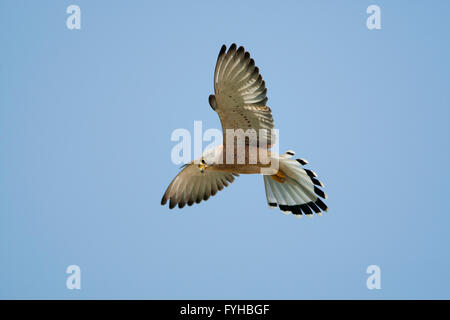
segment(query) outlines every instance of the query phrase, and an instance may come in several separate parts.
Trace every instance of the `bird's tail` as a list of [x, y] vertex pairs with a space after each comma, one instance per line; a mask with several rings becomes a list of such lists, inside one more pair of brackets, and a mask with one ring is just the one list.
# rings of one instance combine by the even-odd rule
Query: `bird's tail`
[[326, 195], [318, 186], [323, 187], [323, 184], [316, 178], [316, 174], [312, 170], [304, 169], [303, 165], [307, 165], [307, 161], [302, 159], [291, 159], [294, 155], [294, 151], [288, 151], [280, 156], [279, 161], [279, 172], [275, 175], [264, 175], [264, 180], [267, 200], [269, 207], [274, 208], [278, 206], [285, 214], [291, 212], [299, 218], [304, 214], [312, 217], [313, 213], [321, 215], [323, 210], [327, 212], [328, 208], [320, 198], [326, 199]]

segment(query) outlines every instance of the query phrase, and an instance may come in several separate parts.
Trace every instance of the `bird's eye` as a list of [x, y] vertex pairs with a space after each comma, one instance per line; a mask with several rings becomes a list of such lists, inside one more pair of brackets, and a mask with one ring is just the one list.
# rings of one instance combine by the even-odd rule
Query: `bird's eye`
[[202, 164], [206, 164], [205, 160], [203, 159], [201, 160]]

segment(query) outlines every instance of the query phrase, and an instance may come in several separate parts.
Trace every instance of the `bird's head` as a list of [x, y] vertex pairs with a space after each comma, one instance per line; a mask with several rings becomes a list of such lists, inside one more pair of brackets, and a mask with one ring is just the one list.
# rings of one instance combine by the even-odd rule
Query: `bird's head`
[[198, 167], [201, 173], [203, 174], [208, 166], [204, 158], [203, 157], [200, 161], [200, 164], [199, 162]]
[[220, 149], [216, 148], [212, 148], [205, 150], [202, 154], [201, 158], [197, 158], [196, 162], [199, 169], [201, 173], [204, 173], [208, 168], [216, 165], [220, 159], [218, 155], [220, 156]]

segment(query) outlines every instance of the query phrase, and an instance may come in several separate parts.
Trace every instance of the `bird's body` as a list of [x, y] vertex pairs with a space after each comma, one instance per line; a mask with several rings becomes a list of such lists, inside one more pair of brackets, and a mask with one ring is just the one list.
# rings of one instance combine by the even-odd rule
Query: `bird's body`
[[208, 170], [236, 173], [239, 174], [264, 174], [264, 169], [270, 168], [272, 161], [276, 161], [273, 158], [272, 152], [266, 148], [254, 147], [246, 145], [241, 148], [235, 147], [231, 150], [228, 150], [223, 144], [213, 149], [206, 150], [203, 154], [201, 158], [194, 162], [200, 162], [203, 158], [208, 166]]
[[316, 177], [315, 172], [301, 167], [308, 163], [302, 159], [291, 159], [294, 151], [288, 151], [280, 156], [269, 150], [275, 144], [277, 137], [275, 133], [272, 111], [267, 105], [267, 90], [257, 67], [244, 48], [232, 44], [227, 52], [225, 46], [221, 47], [214, 75], [214, 85], [215, 95], [210, 95], [209, 102], [211, 107], [219, 116], [222, 127], [224, 139], [223, 145], [205, 151], [200, 158], [186, 164], [167, 189], [161, 201], [163, 205], [168, 201], [170, 209], [178, 205], [179, 208], [206, 200], [233, 181], [240, 174], [263, 174], [267, 200], [269, 207], [279, 207], [284, 212], [291, 212], [297, 216], [319, 214], [323, 211], [327, 211], [327, 207], [319, 197], [326, 198], [325, 193], [316, 186], [324, 186]]

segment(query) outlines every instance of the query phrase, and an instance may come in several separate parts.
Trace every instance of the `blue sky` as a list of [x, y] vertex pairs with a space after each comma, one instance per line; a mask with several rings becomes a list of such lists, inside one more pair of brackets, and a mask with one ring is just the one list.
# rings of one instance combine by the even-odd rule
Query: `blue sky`
[[[448, 20], [449, 1], [247, 1], [152, 2], [148, 1], [2, 1], [0, 10], [0, 298], [124, 299], [311, 299], [450, 298], [450, 244], [448, 198], [449, 184], [450, 52]], [[330, 210], [325, 216], [299, 220], [267, 208], [262, 176], [241, 176], [228, 188], [201, 205], [172, 211], [160, 205], [161, 196], [179, 168], [171, 162], [171, 132], [179, 127], [193, 130], [194, 120], [202, 120], [204, 129], [220, 127], [219, 119], [206, 102], [213, 89], [213, 69], [221, 45], [235, 42], [250, 51], [265, 80], [276, 126], [280, 129], [280, 150], [293, 149], [310, 164], [325, 184]], [[72, 264], [81, 266], [81, 290], [67, 290], [65, 269]], [[381, 268], [381, 290], [366, 289], [366, 268], [373, 263]], [[382, 30], [368, 30], [366, 8], [372, 4], [380, 5]], [[68, 30], [66, 8], [73, 3], [81, 7], [81, 30]]]

